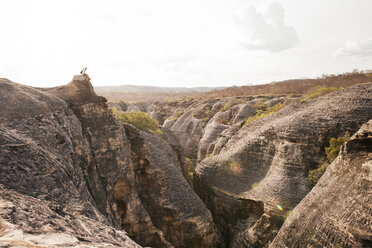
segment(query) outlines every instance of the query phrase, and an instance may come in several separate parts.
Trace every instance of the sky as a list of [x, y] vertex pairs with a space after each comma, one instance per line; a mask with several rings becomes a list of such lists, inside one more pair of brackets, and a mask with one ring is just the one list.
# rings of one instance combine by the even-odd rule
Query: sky
[[355, 69], [363, 70], [372, 69], [372, 0], [279, 0], [275, 1], [257, 0], [109, 0], [102, 1], [58, 0], [0, 0], [0, 78], [7, 78], [15, 82], [38, 87], [49, 87], [66, 84], [85, 66], [94, 86], [123, 85], [143, 85], [185, 87], [247, 85], [297, 78], [312, 78], [327, 74], [350, 72]]

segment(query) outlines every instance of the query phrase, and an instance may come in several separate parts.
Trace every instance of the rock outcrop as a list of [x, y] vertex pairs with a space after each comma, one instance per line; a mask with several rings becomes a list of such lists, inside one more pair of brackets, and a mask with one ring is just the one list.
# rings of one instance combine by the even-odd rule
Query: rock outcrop
[[[183, 177], [177, 156], [165, 142], [149, 134], [142, 133], [132, 127], [125, 127], [113, 117], [104, 98], [96, 95], [86, 74], [74, 77], [72, 82], [65, 86], [46, 89], [38, 89], [17, 84], [4, 79], [0, 80], [1, 107], [0, 112], [0, 182], [2, 199], [0, 203], [0, 245], [15, 246], [26, 243], [31, 247], [46, 247], [58, 245], [66, 247], [84, 245], [98, 247], [102, 246], [121, 247], [140, 247], [131, 238], [141, 245], [156, 247], [207, 247], [212, 245], [215, 233], [214, 227], [210, 213]], [[147, 182], [157, 188], [147, 188]], [[172, 179], [164, 172], [171, 171]], [[141, 159], [148, 162], [142, 165]]]
[[202, 119], [198, 119], [193, 116], [195, 110], [191, 109], [186, 111], [171, 127], [171, 132], [176, 136], [180, 144], [184, 151], [185, 155], [195, 160], [197, 156], [198, 147], [200, 139], [201, 139], [203, 130]]
[[[319, 98], [293, 104], [271, 115], [252, 121], [241, 128], [236, 134], [232, 134], [219, 148], [219, 154], [205, 159], [197, 166], [194, 178], [194, 187], [212, 213], [215, 221], [225, 238], [226, 246], [236, 247], [251, 246], [264, 246], [268, 244], [283, 223], [285, 212], [295, 207], [306, 195], [311, 189], [307, 180], [307, 173], [317, 165], [323, 156], [323, 149], [331, 137], [339, 137], [347, 131], [354, 133], [366, 122], [372, 117], [372, 83], [350, 87]], [[266, 240], [265, 244], [259, 243], [261, 239]], [[262, 232], [256, 230], [267, 230]]]
[[214, 149], [215, 141], [216, 141], [219, 134], [230, 126], [224, 121], [230, 118], [231, 113], [230, 112], [232, 111], [227, 111], [225, 112], [220, 112], [216, 113], [210, 121], [209, 121], [204, 130], [203, 135], [199, 143], [198, 150], [198, 161], [202, 160], [206, 157], [212, 154], [212, 153]]
[[311, 191], [296, 207], [287, 219], [274, 240], [270, 246], [274, 248], [289, 247], [372, 247], [372, 241], [372, 155], [372, 120], [370, 120], [346, 143], [342, 147], [339, 155], [336, 159], [327, 169], [327, 170], [316, 185]]
[[[81, 122], [70, 106], [74, 106], [75, 110], [94, 108], [98, 112], [90, 111], [92, 121], [100, 115], [108, 117], [108, 121], [114, 121], [105, 106], [104, 99], [96, 96], [89, 91], [90, 82], [80, 76], [64, 88], [53, 88], [50, 93], [13, 83], [7, 80], [0, 80], [1, 104], [6, 107], [1, 109], [0, 141], [1, 147], [0, 154], [0, 169], [3, 198], [2, 202], [3, 210], [1, 216], [6, 231], [1, 243], [13, 246], [20, 242], [30, 242], [34, 245], [54, 245], [53, 240], [62, 238], [62, 246], [76, 246], [79, 242], [99, 246], [99, 243], [109, 243], [113, 246], [127, 245], [138, 246], [122, 232], [116, 237], [110, 237], [110, 232], [115, 233], [114, 227], [119, 227], [119, 219], [114, 207], [112, 196], [113, 190], [105, 190], [111, 186], [101, 178], [114, 167], [124, 166], [124, 161], [118, 163], [106, 164], [96, 159], [94, 143], [90, 144], [88, 138], [84, 133]], [[122, 150], [123, 156], [130, 151], [126, 148]], [[61, 93], [61, 98], [53, 94], [57, 91]], [[105, 237], [100, 239], [100, 228]], [[114, 175], [107, 180], [116, 180]], [[116, 126], [115, 130], [121, 129]], [[103, 170], [101, 174], [98, 169]]]
[[66, 209], [52, 201], [47, 200], [43, 200], [10, 190], [1, 185], [0, 188], [0, 247], [24, 247], [35, 248], [58, 247], [117, 247], [139, 248], [141, 247], [130, 239], [125, 232], [117, 229], [105, 222], [105, 218], [97, 214], [101, 218], [95, 219], [82, 214], [81, 213], [87, 205], [82, 205], [76, 202], [74, 207], [79, 206], [79, 209]]
[[195, 193], [182, 174], [180, 162], [171, 147], [160, 138], [137, 129], [128, 125], [125, 125], [126, 132], [131, 144], [132, 151], [132, 165], [134, 169], [136, 181], [136, 188], [142, 203], [152, 220], [154, 224], [164, 235], [166, 239], [175, 247], [212, 247], [215, 236], [215, 229], [210, 212], [206, 208], [204, 204], [201, 200]]

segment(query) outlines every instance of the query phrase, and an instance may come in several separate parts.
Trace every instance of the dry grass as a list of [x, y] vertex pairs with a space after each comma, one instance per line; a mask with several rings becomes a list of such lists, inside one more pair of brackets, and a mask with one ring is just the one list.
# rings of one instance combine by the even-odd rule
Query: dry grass
[[293, 96], [302, 95], [308, 95], [316, 92], [318, 88], [332, 88], [330, 87], [338, 88], [343, 87], [343, 88], [357, 84], [366, 83], [372, 81], [371, 73], [357, 72], [353, 72], [351, 73], [346, 73], [338, 75], [324, 75], [323, 77], [314, 79], [297, 79], [274, 82], [268, 84], [249, 86], [241, 86], [239, 87], [235, 86], [221, 90], [216, 90], [211, 92], [199, 94], [201, 98], [207, 98], [211, 99], [218, 98], [239, 96], [258, 95], [295, 95]]

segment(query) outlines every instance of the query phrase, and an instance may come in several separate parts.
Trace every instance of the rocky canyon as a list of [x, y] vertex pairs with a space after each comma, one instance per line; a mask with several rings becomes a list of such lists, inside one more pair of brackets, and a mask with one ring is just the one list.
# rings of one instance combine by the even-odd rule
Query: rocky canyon
[[[319, 97], [305, 98], [291, 94], [259, 95], [214, 98], [201, 100], [190, 99], [177, 102], [155, 102], [141, 108], [160, 124], [161, 134], [153, 134], [121, 121], [113, 112], [106, 99], [95, 92], [87, 74], [74, 76], [71, 82], [63, 86], [51, 88], [36, 88], [13, 82], [7, 79], [0, 80], [0, 246], [5, 247], [208, 247], [284, 247], [372, 247], [372, 82], [364, 82], [340, 89]], [[325, 162], [327, 155], [325, 151], [332, 138], [347, 137], [315, 186], [309, 183], [309, 173]], [[129, 110], [140, 110], [141, 106], [132, 105]]]

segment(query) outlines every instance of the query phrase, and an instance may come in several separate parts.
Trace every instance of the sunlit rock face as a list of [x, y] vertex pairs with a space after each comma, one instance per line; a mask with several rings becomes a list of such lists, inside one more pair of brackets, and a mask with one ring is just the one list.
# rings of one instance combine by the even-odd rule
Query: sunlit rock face
[[[44, 245], [49, 248], [58, 245], [65, 247], [83, 245], [94, 247], [106, 246], [111, 247], [141, 247], [138, 245], [157, 247], [209, 247], [214, 241], [214, 226], [209, 212], [201, 201], [184, 179], [175, 153], [158, 138], [154, 140], [151, 135], [125, 129], [122, 124], [113, 117], [104, 98], [96, 95], [87, 75], [78, 75], [66, 86], [44, 89], [38, 89], [21, 85], [2, 79], [0, 83], [1, 104], [0, 113], [0, 195], [0, 246]], [[135, 133], [143, 137], [143, 146], [164, 147], [155, 153], [150, 150], [133, 150], [132, 138], [128, 140], [129, 133]], [[138, 152], [143, 152], [149, 167], [143, 168]], [[192, 206], [191, 210], [180, 205], [183, 198]], [[172, 171], [173, 179], [167, 179], [164, 170]], [[161, 193], [159, 201], [151, 199]], [[186, 198], [181, 197], [181, 189]], [[156, 160], [164, 157], [168, 159]]]
[[304, 246], [319, 247], [371, 247], [372, 243], [372, 225], [371, 221], [372, 211], [372, 155], [372, 120], [370, 120], [346, 143], [342, 147], [339, 155], [333, 163], [328, 167], [326, 172], [311, 191], [296, 207], [286, 221], [270, 247], [300, 247]]
[[[372, 83], [362, 85], [358, 85], [315, 99], [288, 106], [280, 111], [268, 116], [251, 122], [243, 127], [236, 133], [227, 138], [225, 142], [219, 146], [219, 154], [205, 159], [197, 166], [194, 178], [194, 186], [196, 190], [211, 211], [215, 221], [223, 235], [227, 246], [238, 247], [267, 245], [279, 229], [287, 211], [293, 209], [306, 195], [311, 189], [307, 180], [307, 173], [319, 163], [324, 153], [324, 147], [331, 137], [340, 137], [347, 131], [353, 133], [357, 131], [363, 123], [367, 122], [372, 117]], [[265, 244], [259, 243], [266, 239]]]

